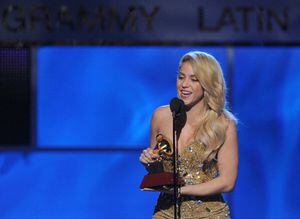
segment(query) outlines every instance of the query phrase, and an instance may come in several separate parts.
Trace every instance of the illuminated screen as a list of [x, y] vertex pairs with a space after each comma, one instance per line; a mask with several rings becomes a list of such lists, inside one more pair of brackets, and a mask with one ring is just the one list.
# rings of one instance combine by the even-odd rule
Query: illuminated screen
[[171, 98], [176, 97], [176, 90], [175, 86], [178, 63], [182, 55], [192, 50], [200, 50], [213, 54], [219, 61], [226, 72], [226, 49], [222, 48], [168, 47], [42, 47], [38, 49], [37, 86], [37, 144], [41, 147], [92, 147], [139, 148], [149, 145], [149, 126], [153, 110], [162, 105], [169, 104]]

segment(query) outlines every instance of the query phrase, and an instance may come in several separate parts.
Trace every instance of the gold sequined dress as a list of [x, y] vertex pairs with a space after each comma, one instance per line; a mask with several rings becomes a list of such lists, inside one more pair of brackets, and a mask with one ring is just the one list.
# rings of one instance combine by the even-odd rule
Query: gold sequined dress
[[[180, 176], [184, 179], [186, 185], [191, 185], [203, 183], [211, 180], [217, 176], [218, 172], [217, 168], [217, 164], [215, 160], [209, 162], [205, 162], [201, 159], [205, 150], [204, 146], [200, 141], [195, 141], [184, 148], [178, 159], [179, 161], [179, 172]], [[181, 219], [219, 218], [219, 219], [226, 218], [230, 218], [230, 214], [228, 206], [224, 201], [221, 194], [217, 195], [207, 196], [186, 196], [182, 195], [179, 200], [180, 216]], [[155, 209], [153, 217], [155, 219], [169, 219], [174, 218], [173, 211], [174, 213], [173, 196], [166, 193], [161, 193], [158, 199]]]

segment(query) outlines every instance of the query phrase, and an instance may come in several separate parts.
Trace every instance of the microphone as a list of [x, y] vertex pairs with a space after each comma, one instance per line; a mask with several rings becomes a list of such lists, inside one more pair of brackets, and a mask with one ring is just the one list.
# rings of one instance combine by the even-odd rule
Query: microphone
[[181, 99], [177, 98], [173, 98], [170, 102], [170, 109], [172, 113], [174, 119], [175, 118], [181, 115], [179, 114], [185, 111], [185, 107], [184, 103]]
[[173, 98], [170, 102], [170, 110], [171, 110], [174, 122], [174, 126], [175, 130], [180, 131], [184, 126], [186, 122], [187, 117], [186, 114], [185, 104], [184, 103], [181, 99], [177, 98]]

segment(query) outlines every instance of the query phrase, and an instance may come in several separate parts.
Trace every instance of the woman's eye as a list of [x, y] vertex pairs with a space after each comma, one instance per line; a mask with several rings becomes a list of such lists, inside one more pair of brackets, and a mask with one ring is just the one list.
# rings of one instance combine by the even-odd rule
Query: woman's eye
[[196, 79], [192, 79], [193, 82], [198, 82], [200, 80]]
[[177, 80], [181, 80], [185, 77], [181, 76], [176, 77], [179, 79]]

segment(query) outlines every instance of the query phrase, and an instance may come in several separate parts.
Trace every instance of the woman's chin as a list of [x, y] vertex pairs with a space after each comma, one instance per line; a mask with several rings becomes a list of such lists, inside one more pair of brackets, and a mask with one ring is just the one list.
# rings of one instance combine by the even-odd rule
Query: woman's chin
[[188, 110], [193, 107], [194, 103], [193, 102], [190, 98], [183, 97], [179, 97], [179, 100], [180, 98], [183, 102], [186, 108], [186, 110]]
[[191, 101], [183, 100], [183, 101], [185, 105], [186, 109], [190, 109], [193, 105]]

